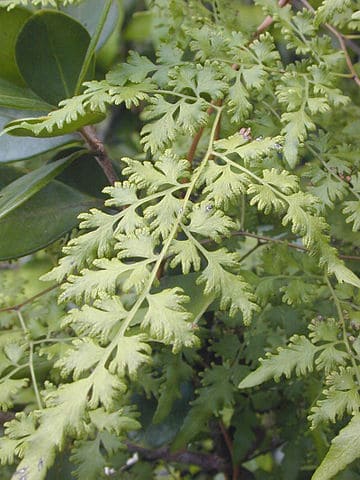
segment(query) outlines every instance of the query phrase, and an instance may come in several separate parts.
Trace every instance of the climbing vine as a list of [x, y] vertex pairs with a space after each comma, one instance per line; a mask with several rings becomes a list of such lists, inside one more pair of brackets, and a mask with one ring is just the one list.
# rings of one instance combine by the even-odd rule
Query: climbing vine
[[294, 478], [319, 480], [359, 478], [360, 416], [360, 293], [360, 267], [359, 80], [357, 58], [360, 53], [359, 1], [257, 0], [253, 1], [149, 0], [144, 8], [140, 1], [0, 1], [0, 31], [6, 32], [5, 54], [0, 53], [0, 208], [0, 400], [2, 477], [15, 480], [127, 478], [256, 479]]

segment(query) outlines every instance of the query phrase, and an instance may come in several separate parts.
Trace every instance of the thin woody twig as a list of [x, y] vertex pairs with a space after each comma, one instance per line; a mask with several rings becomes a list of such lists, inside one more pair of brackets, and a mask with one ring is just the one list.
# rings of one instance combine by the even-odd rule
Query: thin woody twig
[[[323, 23], [324, 27], [334, 35], [337, 39], [344, 54], [348, 69], [350, 72], [355, 83], [360, 87], [360, 79], [355, 69], [348, 51], [347, 46], [349, 43], [343, 35], [334, 27], [327, 23]], [[315, 13], [315, 10], [307, 0], [300, 0], [301, 4], [306, 8], [313, 13]]]
[[[187, 155], [187, 159], [191, 165], [194, 158], [196, 151], [198, 145], [202, 137], [204, 131], [204, 127], [201, 127], [197, 133], [194, 137], [191, 145]], [[207, 110], [207, 115], [209, 116], [213, 113], [214, 109], [213, 107], [209, 107]]]
[[0, 313], [4, 312], [17, 311], [21, 309], [23, 307], [44, 295], [49, 292], [57, 288], [58, 288], [58, 284], [48, 288], [29, 298], [23, 302], [9, 307], [2, 308], [0, 309]]
[[[293, 243], [283, 240], [271, 237], [260, 235], [253, 233], [245, 231], [240, 230], [238, 231], [231, 232], [231, 236], [240, 236], [252, 238], [259, 240], [260, 244], [255, 247], [258, 248], [262, 244], [273, 243], [283, 244], [290, 248], [307, 252], [308, 250], [306, 247]], [[339, 258], [346, 260], [360, 261], [360, 256], [341, 254], [339, 254]], [[200, 243], [205, 244], [211, 243], [214, 241], [210, 239], [206, 239]]]
[[349, 70], [355, 83], [360, 87], [360, 79], [355, 69], [349, 54], [347, 48], [344, 37], [343, 36], [337, 29], [332, 26], [328, 24], [325, 24], [325, 27], [337, 37], [335, 38], [337, 38], [341, 48], [344, 53], [345, 59]]
[[128, 442], [126, 442], [127, 449], [131, 453], [136, 453], [146, 461], [150, 461], [163, 460], [161, 461], [189, 464], [195, 465], [201, 467], [204, 472], [219, 472], [227, 470], [224, 460], [216, 455], [184, 450], [172, 453], [168, 448], [150, 449]]
[[96, 156], [96, 159], [110, 183], [112, 186], [118, 179], [118, 178], [107, 152], [103, 143], [97, 136], [94, 128], [90, 126], [86, 126], [81, 129], [80, 133]]
[[187, 155], [187, 159], [189, 162], [191, 164], [194, 158], [196, 151], [198, 145], [200, 141], [204, 131], [204, 127], [201, 127], [194, 137], [191, 145]]
[[[254, 37], [257, 38], [258, 36], [269, 28], [273, 22], [274, 21], [272, 16], [268, 15], [264, 20], [257, 28], [255, 34], [254, 32]], [[291, 0], [279, 0], [278, 4], [281, 8], [285, 6]]]
[[233, 443], [227, 430], [224, 425], [222, 421], [219, 422], [220, 429], [226, 444], [227, 448], [232, 459], [232, 480], [238, 480], [240, 469], [239, 471], [239, 466], [235, 465], [233, 459]]
[[[238, 236], [244, 236], [257, 239], [261, 242], [268, 243], [277, 243], [286, 245], [287, 247], [307, 252], [309, 250], [305, 247], [295, 243], [291, 243], [283, 240], [277, 239], [270, 237], [259, 235], [244, 231], [236, 231], [231, 235]], [[356, 261], [360, 261], [360, 256], [347, 255], [343, 254], [339, 254], [339, 258], [343, 259]]]

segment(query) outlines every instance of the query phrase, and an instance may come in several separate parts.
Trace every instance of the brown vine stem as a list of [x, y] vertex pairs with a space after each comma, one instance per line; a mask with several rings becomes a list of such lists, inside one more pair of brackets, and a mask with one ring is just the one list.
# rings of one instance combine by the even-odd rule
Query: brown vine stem
[[106, 177], [112, 186], [118, 179], [117, 175], [114, 169], [105, 147], [103, 143], [97, 136], [95, 129], [91, 126], [87, 126], [82, 128], [79, 132], [95, 155], [98, 163], [102, 169]]
[[[264, 20], [257, 28], [255, 34], [254, 32], [254, 37], [257, 38], [258, 36], [269, 28], [273, 22], [274, 21], [272, 16], [268, 15]], [[279, 0], [278, 5], [280, 6], [278, 7], [283, 7], [287, 4], [288, 4], [290, 0]]]
[[191, 145], [187, 155], [187, 160], [188, 160], [191, 165], [194, 159], [197, 147], [200, 141], [204, 131], [204, 127], [201, 127], [194, 137]]
[[2, 308], [0, 309], [0, 313], [13, 311], [17, 311], [28, 304], [31, 303], [38, 298], [55, 289], [58, 288], [58, 284], [48, 288], [29, 298], [23, 302], [9, 307]]
[[221, 420], [219, 423], [220, 429], [229, 452], [232, 460], [232, 480], [238, 480], [240, 471], [239, 466], [235, 465], [233, 458], [233, 444], [229, 434], [225, 426]]
[[[265, 243], [276, 243], [283, 244], [291, 248], [307, 252], [308, 250], [306, 247], [293, 243], [271, 237], [264, 236], [250, 233], [245, 231], [236, 231], [231, 235], [238, 236], [245, 236], [257, 239]], [[339, 258], [347, 260], [360, 261], [360, 256], [356, 256], [341, 254], [339, 254]]]
[[201, 467], [203, 471], [210, 472], [220, 472], [226, 470], [226, 466], [222, 458], [215, 455], [184, 450], [172, 453], [169, 449], [165, 448], [153, 449], [146, 448], [126, 441], [127, 450], [131, 453], [136, 453], [146, 461], [154, 461], [161, 460], [167, 462], [172, 462], [188, 464], [192, 464]]
[[[348, 51], [347, 47], [347, 43], [346, 39], [343, 34], [334, 27], [327, 23], [323, 23], [324, 27], [334, 35], [337, 39], [344, 54], [348, 69], [351, 74], [352, 78], [356, 84], [360, 87], [360, 79], [355, 69]], [[315, 13], [315, 10], [310, 4], [307, 0], [300, 0], [301, 4], [306, 8], [313, 13]]]
[[[194, 137], [186, 158], [189, 162], [191, 165], [194, 159], [197, 147], [201, 139], [204, 132], [205, 127], [201, 127]], [[210, 116], [214, 111], [214, 107], [209, 107], [207, 110], [207, 115]]]
[[[271, 237], [260, 235], [245, 231], [240, 230], [238, 231], [231, 232], [231, 236], [242, 236], [252, 238], [259, 240], [263, 244], [270, 243], [274, 243], [283, 244], [290, 248], [308, 252], [308, 250], [306, 247], [293, 243]], [[360, 261], [360, 256], [347, 255], [343, 254], [339, 254], [339, 258], [346, 260]], [[210, 238], [201, 242], [203, 244], [207, 244], [214, 242]], [[261, 244], [261, 243], [255, 247], [258, 248]]]

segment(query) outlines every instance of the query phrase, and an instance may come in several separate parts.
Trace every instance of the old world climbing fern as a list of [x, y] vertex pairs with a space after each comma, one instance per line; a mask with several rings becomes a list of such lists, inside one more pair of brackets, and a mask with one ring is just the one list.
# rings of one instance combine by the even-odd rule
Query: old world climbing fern
[[[142, 12], [137, 2], [97, 1], [96, 23], [92, 17], [93, 1], [19, 1], [0, 1], [0, 21], [17, 33], [7, 47], [14, 62], [0, 74], [0, 118], [6, 118], [0, 140], [16, 153], [0, 160], [0, 227], [7, 235], [1, 235], [0, 259], [5, 261], [31, 254], [29, 267], [1, 270], [0, 405], [6, 414], [0, 448], [4, 477], [16, 480], [127, 478], [206, 478], [301, 479], [360, 478], [359, 454], [360, 438], [360, 293], [360, 207], [359, 140], [360, 96], [357, 57], [360, 53], [359, 1], [249, 1], [151, 0]], [[27, 270], [49, 284], [43, 294], [24, 296], [18, 281]], [[38, 238], [16, 241], [24, 223], [40, 233]], [[51, 226], [45, 230], [32, 218], [46, 206]], [[19, 154], [14, 145], [25, 140], [40, 149], [29, 155]], [[40, 78], [32, 62], [37, 58], [48, 78]], [[68, 30], [69, 43], [62, 39], [65, 26]], [[13, 167], [19, 160], [26, 169]]]

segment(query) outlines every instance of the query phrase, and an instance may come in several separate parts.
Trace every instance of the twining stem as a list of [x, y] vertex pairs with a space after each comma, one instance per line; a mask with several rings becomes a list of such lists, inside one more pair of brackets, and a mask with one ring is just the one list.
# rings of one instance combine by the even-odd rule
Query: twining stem
[[79, 94], [81, 89], [82, 84], [84, 81], [94, 56], [96, 47], [100, 38], [102, 31], [106, 22], [107, 17], [112, 4], [112, 0], [106, 0], [98, 23], [95, 31], [93, 35], [89, 44], [83, 64], [79, 75], [76, 87], [75, 94]]
[[219, 423], [220, 429], [226, 444], [228, 450], [232, 460], [232, 470], [233, 468], [232, 480], [238, 480], [239, 476], [239, 472], [240, 470], [238, 465], [235, 465], [234, 460], [233, 443], [227, 430], [225, 426], [221, 420]]
[[239, 260], [239, 264], [241, 263], [247, 258], [251, 255], [259, 248], [264, 245], [260, 242], [257, 243], [257, 244], [242, 256]]
[[[32, 383], [39, 410], [43, 409], [40, 393], [38, 388], [36, 376], [33, 362], [34, 346], [32, 341], [30, 339], [29, 344], [29, 366]], [[21, 326], [24, 333], [26, 337], [30, 337], [30, 333], [25, 323], [24, 319], [20, 310], [16, 310], [17, 315]]]
[[[277, 238], [266, 236], [253, 233], [244, 230], [234, 231], [230, 233], [230, 237], [236, 236], [240, 236], [252, 238], [260, 240], [260, 246], [269, 243], [276, 243], [285, 245], [290, 248], [302, 251], [308, 252], [310, 250], [303, 246], [296, 243], [287, 242], [286, 240], [282, 240]], [[343, 254], [339, 254], [339, 258], [346, 260], [360, 261], [360, 256], [348, 255]], [[215, 242], [211, 239], [201, 240], [201, 244], [206, 244]]]
[[2, 308], [0, 309], [0, 313], [14, 311], [20, 310], [23, 307], [30, 303], [31, 303], [42, 296], [57, 288], [58, 288], [58, 284], [48, 288], [44, 290], [29, 298], [23, 302], [9, 307]]
[[[360, 88], [360, 78], [357, 73], [350, 57], [348, 50], [347, 51], [346, 39], [343, 34], [339, 32], [336, 28], [331, 25], [327, 23], [324, 23], [324, 27], [334, 35], [337, 39], [344, 54], [348, 69], [351, 74], [351, 77]], [[299, 0], [307, 9], [313, 13], [315, 13], [315, 10], [310, 4], [307, 0]]]
[[325, 281], [329, 289], [335, 305], [338, 315], [340, 321], [342, 326], [343, 336], [343, 340], [351, 361], [356, 377], [359, 389], [360, 387], [360, 372], [357, 364], [354, 358], [353, 354], [348, 338], [346, 326], [346, 323], [343, 312], [340, 302], [332, 285], [327, 275], [325, 275]]
[[[257, 28], [255, 33], [254, 36], [256, 38], [262, 33], [265, 31], [272, 25], [273, 21], [274, 21], [272, 16], [268, 15], [264, 20]], [[279, 7], [283, 7], [291, 0], [279, 0], [278, 3]]]
[[[205, 126], [201, 127], [197, 133], [193, 138], [193, 140], [187, 155], [187, 157], [186, 157], [190, 164], [192, 163], [195, 156], [196, 150], [204, 132], [205, 128]], [[217, 127], [214, 138], [216, 140], [218, 137], [220, 126], [220, 122], [218, 122]], [[214, 106], [210, 106], [207, 110], [207, 115], [211, 115], [214, 111]]]
[[118, 179], [117, 175], [103, 143], [97, 136], [95, 129], [91, 126], [86, 126], [81, 129], [80, 133], [96, 156], [96, 159], [103, 171], [110, 184], [113, 185]]
[[152, 461], [161, 460], [169, 463], [174, 462], [178, 463], [191, 464], [201, 467], [202, 471], [210, 472], [219, 471], [223, 471], [225, 467], [223, 459], [213, 454], [208, 454], [192, 451], [182, 450], [178, 452], [171, 452], [168, 448], [164, 447], [157, 449], [150, 449], [137, 444], [134, 444], [130, 442], [125, 442], [127, 449], [130, 453], [138, 453], [141, 458], [146, 461]]
[[204, 131], [204, 127], [201, 127], [193, 138], [193, 140], [190, 147], [188, 152], [187, 157], [186, 157], [190, 164], [192, 163], [195, 156], [196, 150], [201, 139]]

